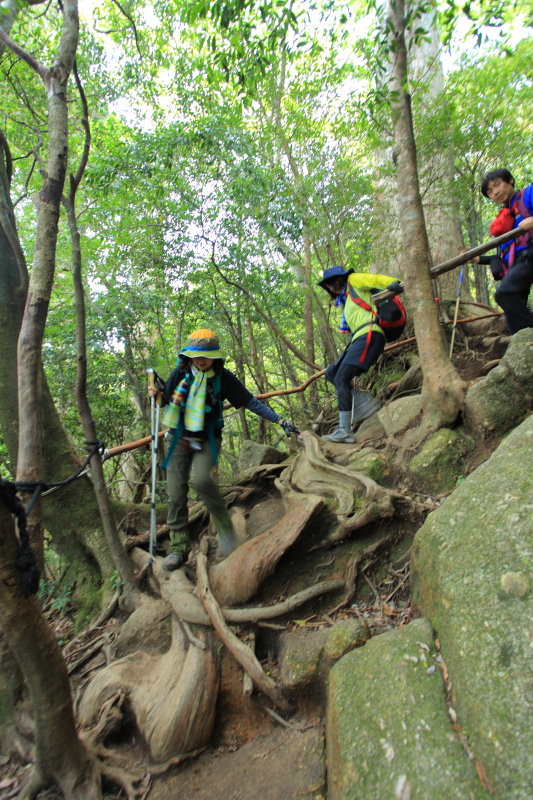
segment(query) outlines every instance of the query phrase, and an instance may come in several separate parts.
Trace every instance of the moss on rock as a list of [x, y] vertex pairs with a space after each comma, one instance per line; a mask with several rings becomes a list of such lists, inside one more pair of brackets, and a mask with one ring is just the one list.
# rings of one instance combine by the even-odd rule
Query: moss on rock
[[528, 328], [518, 332], [513, 336], [502, 361], [520, 384], [529, 392], [533, 392], [533, 328]]
[[363, 645], [370, 637], [370, 632], [366, 621], [362, 619], [354, 618], [341, 621], [327, 630], [328, 635], [324, 647], [323, 658], [324, 656], [324, 665], [329, 668], [348, 652]]
[[482, 427], [501, 435], [506, 433], [522, 422], [533, 401], [533, 329], [525, 329], [514, 335], [504, 356], [499, 365], [484, 378], [477, 382], [467, 393], [465, 403], [465, 413], [467, 422], [473, 427]]
[[406, 798], [413, 800], [426, 800], [430, 798], [452, 798], [462, 800], [487, 797], [477, 778], [475, 770], [462, 747], [449, 719], [440, 669], [435, 668], [435, 651], [431, 628], [427, 620], [420, 619], [403, 628], [399, 628], [371, 639], [365, 646], [346, 655], [330, 671], [327, 726], [328, 796], [333, 800], [367, 800], [374, 798]]
[[387, 456], [384, 452], [375, 450], [371, 448], [366, 448], [361, 451], [350, 454], [350, 456], [346, 464], [349, 469], [363, 474], [369, 477], [378, 483], [382, 483], [389, 472], [389, 464]]
[[332, 665], [347, 652], [364, 644], [370, 636], [369, 628], [364, 620], [350, 619], [338, 623], [333, 626], [316, 630], [298, 630], [282, 635], [280, 659], [280, 680], [283, 685], [292, 689], [308, 685], [314, 681], [324, 679]]
[[[533, 651], [533, 596], [524, 589], [533, 583], [533, 417], [509, 434], [492, 456], [461, 484], [436, 512], [431, 513], [416, 535], [413, 547], [414, 597], [424, 614], [431, 619], [437, 631], [453, 685], [453, 703], [477, 759], [482, 762], [499, 800], [529, 800], [533, 795], [533, 685], [531, 667]], [[508, 576], [520, 574], [520, 590], [516, 591], [517, 582]]]
[[413, 457], [409, 465], [409, 470], [418, 490], [437, 493], [450, 490], [454, 488], [462, 460], [473, 444], [473, 440], [465, 435], [449, 429], [441, 428], [432, 435], [424, 444], [419, 454]]

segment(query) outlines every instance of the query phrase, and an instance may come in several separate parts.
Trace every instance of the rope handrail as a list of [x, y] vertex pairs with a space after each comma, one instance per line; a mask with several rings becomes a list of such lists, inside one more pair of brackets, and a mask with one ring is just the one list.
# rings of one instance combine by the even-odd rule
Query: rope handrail
[[[326, 369], [323, 369], [312, 375], [303, 383], [300, 386], [282, 390], [267, 392], [256, 395], [255, 397], [260, 400], [302, 392], [310, 385], [320, 377], [325, 374]], [[151, 434], [136, 441], [115, 447], [105, 451], [104, 460], [121, 454], [150, 444], [152, 439]], [[396, 342], [386, 346], [383, 352], [385, 353], [393, 351], [405, 345], [416, 342], [416, 337], [410, 337], [410, 338]], [[488, 318], [500, 316], [502, 312], [493, 312], [488, 314], [457, 320], [457, 324], [463, 324]], [[226, 403], [223, 407], [224, 411], [232, 408], [232, 404]], [[162, 438], [168, 429], [158, 432], [158, 437]], [[453, 324], [453, 321], [445, 321], [445, 325]]]

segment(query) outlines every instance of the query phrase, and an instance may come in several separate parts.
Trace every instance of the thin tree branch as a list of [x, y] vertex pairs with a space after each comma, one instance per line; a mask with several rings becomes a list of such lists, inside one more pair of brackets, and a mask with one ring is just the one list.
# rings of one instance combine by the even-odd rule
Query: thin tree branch
[[4, 43], [5, 46], [10, 48], [19, 58], [29, 65], [41, 78], [46, 85], [48, 85], [50, 78], [50, 71], [23, 48], [17, 44], [6, 34], [4, 30], [0, 27], [0, 41]]
[[88, 160], [91, 143], [91, 132], [88, 117], [88, 106], [85, 93], [79, 77], [76, 60], [74, 60], [73, 71], [82, 107], [82, 114], [81, 123], [85, 131], [83, 152], [75, 175], [70, 175], [70, 191], [73, 203], [74, 201], [74, 196], [83, 176]]
[[13, 161], [11, 153], [7, 139], [0, 129], [0, 147], [3, 152], [5, 157], [6, 173], [8, 180], [9, 184], [11, 184], [12, 177], [13, 173]]
[[317, 370], [321, 368], [318, 365], [311, 361], [295, 347], [290, 342], [262, 309], [247, 289], [240, 284], [227, 278], [221, 270], [216, 261], [214, 254], [214, 244], [211, 258], [211, 262], [223, 280], [229, 285], [231, 285], [243, 292], [248, 298], [256, 310], [269, 326], [284, 343], [289, 350], [301, 361], [311, 368]]
[[133, 19], [126, 11], [117, 0], [112, 0], [121, 12], [128, 20], [130, 22], [133, 29], [135, 40], [137, 50], [141, 59], [144, 57], [141, 51], [140, 46], [136, 25]]

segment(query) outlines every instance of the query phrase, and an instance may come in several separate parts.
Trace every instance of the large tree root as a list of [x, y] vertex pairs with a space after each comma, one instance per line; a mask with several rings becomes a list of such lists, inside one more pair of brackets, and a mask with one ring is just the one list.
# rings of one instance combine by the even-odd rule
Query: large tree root
[[211, 589], [219, 604], [226, 606], [233, 606], [246, 602], [257, 593], [259, 588], [264, 581], [274, 570], [280, 558], [297, 539], [315, 515], [324, 505], [322, 498], [314, 496], [299, 495], [297, 500], [293, 495], [289, 500], [286, 512], [281, 521], [270, 530], [244, 543], [222, 562], [211, 568], [209, 575]]
[[[82, 726], [89, 729], [97, 722], [98, 728], [108, 728], [99, 718], [101, 709], [105, 704], [116, 713], [116, 703], [108, 703], [121, 692], [135, 717], [138, 728], [148, 745], [153, 761], [160, 762], [201, 746], [209, 740], [212, 732], [219, 681], [219, 662], [212, 645], [212, 637], [207, 631], [200, 637], [208, 645], [205, 650], [191, 645], [182, 628], [176, 623], [173, 630], [173, 642], [168, 652], [161, 656], [152, 656], [142, 652], [137, 652], [119, 660], [99, 672], [89, 685], [80, 704], [79, 717]], [[96, 744], [96, 736], [91, 739]]]
[[[82, 793], [77, 792], [68, 796], [70, 800], [75, 797], [81, 800], [89, 800], [93, 798], [101, 800], [102, 796], [101, 789], [101, 779], [104, 777], [120, 788], [124, 790], [127, 800], [140, 800], [147, 796], [150, 782], [150, 778], [148, 774], [143, 777], [135, 775], [117, 766], [103, 763], [95, 758], [94, 770], [95, 774], [94, 793], [90, 794], [86, 793], [86, 789], [82, 788]], [[44, 780], [37, 769], [18, 795], [19, 800], [34, 800], [40, 792], [51, 784]]]
[[291, 710], [279, 687], [272, 678], [266, 675], [253, 651], [230, 630], [226, 623], [219, 607], [210, 589], [207, 568], [207, 559], [204, 546], [197, 558], [197, 575], [198, 581], [197, 592], [212, 623], [221, 639], [237, 661], [251, 678], [255, 686], [268, 697], [279, 708], [286, 713]]
[[397, 494], [381, 486], [364, 474], [355, 472], [329, 461], [324, 452], [325, 446], [317, 435], [307, 432], [302, 437], [303, 449], [277, 482], [278, 489], [285, 493], [291, 491], [322, 496], [330, 500], [337, 517], [338, 525], [317, 547], [327, 546], [341, 541], [354, 531], [378, 519], [390, 517], [396, 512], [393, 501]]
[[[195, 586], [189, 581], [183, 569], [168, 573], [161, 569], [162, 558], [155, 557], [150, 583], [151, 588], [168, 601], [177, 617], [192, 624], [211, 626], [211, 622], [198, 597], [194, 595]], [[322, 595], [341, 590], [345, 585], [344, 579], [332, 579], [315, 584], [297, 593], [283, 602], [268, 606], [235, 608], [220, 608], [226, 622], [241, 624], [277, 618], [293, 611], [305, 603]], [[148, 553], [138, 548], [131, 552], [135, 564], [142, 565], [149, 557]]]

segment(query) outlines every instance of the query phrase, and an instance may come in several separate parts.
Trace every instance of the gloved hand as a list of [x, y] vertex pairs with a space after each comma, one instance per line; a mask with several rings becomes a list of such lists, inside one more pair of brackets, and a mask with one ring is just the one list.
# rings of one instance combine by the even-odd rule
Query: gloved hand
[[403, 292], [403, 287], [401, 286], [401, 282], [398, 280], [396, 280], [392, 282], [387, 286], [387, 291], [391, 291], [395, 293], [396, 294]]
[[280, 424], [284, 431], [287, 436], [288, 436], [292, 433], [300, 434], [300, 433], [299, 429], [284, 419]]

